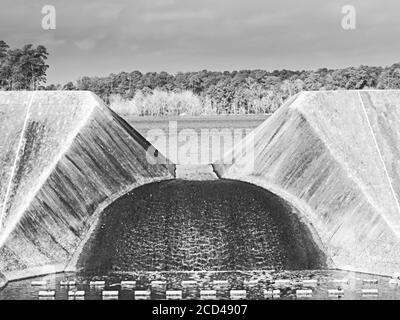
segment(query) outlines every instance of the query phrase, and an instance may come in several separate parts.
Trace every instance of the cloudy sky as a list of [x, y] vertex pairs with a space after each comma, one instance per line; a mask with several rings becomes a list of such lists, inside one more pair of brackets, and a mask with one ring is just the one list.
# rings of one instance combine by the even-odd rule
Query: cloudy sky
[[[400, 0], [199, 0], [24, 0], [0, 0], [0, 40], [4, 40], [13, 48], [28, 43], [45, 45], [50, 53], [48, 76], [48, 83], [64, 83], [85, 75], [105, 75], [122, 71], [191, 71], [204, 69], [215, 70], [262, 69], [313, 69], [323, 67], [340, 67], [364, 64], [375, 65], [389, 65], [400, 61]], [[41, 11], [45, 4], [52, 4], [56, 9], [56, 30], [43, 30], [41, 26], [43, 15]], [[341, 25], [343, 6], [349, 4], [356, 8], [356, 30], [344, 30]]]

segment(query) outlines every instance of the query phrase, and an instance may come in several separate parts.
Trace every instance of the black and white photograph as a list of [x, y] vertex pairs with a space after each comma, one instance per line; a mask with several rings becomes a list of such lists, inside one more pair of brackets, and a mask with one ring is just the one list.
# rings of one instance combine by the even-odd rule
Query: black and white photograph
[[[192, 315], [246, 316], [255, 300], [261, 308], [285, 299], [289, 306], [297, 301], [326, 300], [339, 304], [344, 300], [400, 300], [400, 19], [400, 2], [396, 0], [301, 0], [115, 0], [0, 0], [0, 309], [5, 300], [50, 300], [83, 301], [128, 300], [135, 304], [148, 303], [147, 317], [168, 315], [183, 319]], [[191, 301], [199, 308], [186, 307]]]

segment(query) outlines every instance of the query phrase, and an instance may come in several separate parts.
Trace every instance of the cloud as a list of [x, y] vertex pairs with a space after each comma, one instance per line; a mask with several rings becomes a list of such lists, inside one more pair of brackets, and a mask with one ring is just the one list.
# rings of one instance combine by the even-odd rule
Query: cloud
[[93, 3], [89, 2], [84, 9], [92, 15], [97, 21], [102, 23], [111, 22], [117, 20], [122, 11], [127, 8], [127, 4], [115, 3], [116, 2], [108, 3], [100, 2]]
[[105, 35], [94, 35], [96, 36], [91, 36], [74, 42], [74, 43], [78, 48], [82, 50], [87, 51], [96, 47], [97, 43], [101, 40], [105, 38]]
[[14, 47], [21, 46], [26, 43], [43, 44], [49, 47], [49, 82], [66, 82], [84, 75], [103, 75], [111, 72], [126, 71], [137, 69], [144, 71], [183, 71], [205, 69], [225, 70], [258, 68], [271, 70], [282, 68], [305, 69], [324, 67], [339, 67], [362, 64], [387, 65], [397, 61], [400, 44], [397, 40], [400, 29], [400, 21], [394, 13], [400, 11], [400, 0], [388, 0], [383, 3], [376, 0], [351, 0], [357, 11], [357, 29], [353, 32], [346, 32], [341, 27], [341, 7], [349, 2], [345, 0], [332, 0], [328, 2], [317, 0], [304, 0], [300, 3], [293, 0], [133, 0], [85, 0], [53, 1], [57, 14], [57, 30], [46, 31], [41, 28], [41, 8], [48, 0], [25, 1], [21, 0], [1, 0], [7, 10], [0, 11], [0, 38]]
[[179, 11], [153, 12], [147, 13], [142, 16], [143, 21], [150, 22], [174, 22], [183, 20], [206, 19], [211, 19], [215, 17], [215, 13], [210, 10], [203, 10], [199, 11]]
[[37, 37], [35, 42], [45, 46], [48, 47], [56, 47], [64, 45], [67, 42], [66, 39], [58, 39], [53, 32], [52, 34], [50, 30], [49, 32], [43, 35], [41, 35]]

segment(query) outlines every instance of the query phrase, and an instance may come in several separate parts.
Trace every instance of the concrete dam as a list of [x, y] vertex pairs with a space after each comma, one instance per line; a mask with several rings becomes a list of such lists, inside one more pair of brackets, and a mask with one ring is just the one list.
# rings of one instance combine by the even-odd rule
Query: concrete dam
[[[52, 272], [59, 272], [68, 269], [75, 252], [79, 252], [79, 247], [105, 207], [122, 195], [138, 186], [156, 181], [173, 179], [174, 175], [174, 166], [168, 164], [161, 154], [157, 154], [147, 141], [143, 138], [123, 120], [104, 106], [102, 101], [90, 92], [0, 92], [0, 99], [0, 219], [0, 271], [5, 279], [10, 280]], [[153, 161], [148, 161], [149, 157], [154, 157]]]
[[250, 134], [226, 156], [233, 160], [231, 165], [217, 164], [214, 169], [220, 177], [248, 182], [266, 189], [286, 200], [299, 210], [302, 221], [307, 224], [316, 242], [327, 257], [327, 263], [333, 268], [385, 275], [391, 275], [400, 269], [400, 160], [400, 91], [349, 91], [303, 92], [287, 101], [278, 111]]
[[400, 189], [399, 181], [400, 91], [369, 91], [305, 92], [295, 96], [239, 143], [212, 167], [220, 179], [199, 181], [187, 171], [183, 180], [176, 176], [175, 166], [124, 120], [105, 106], [102, 101], [90, 92], [0, 92], [0, 271], [2, 282], [53, 272], [92, 270], [100, 272], [142, 270], [218, 270], [282, 268], [287, 270], [333, 268], [389, 275], [400, 269], [399, 239], [400, 213], [398, 200]]

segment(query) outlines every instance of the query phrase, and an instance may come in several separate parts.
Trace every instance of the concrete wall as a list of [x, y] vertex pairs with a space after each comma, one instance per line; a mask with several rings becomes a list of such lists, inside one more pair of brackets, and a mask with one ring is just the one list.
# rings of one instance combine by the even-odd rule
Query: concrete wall
[[63, 271], [67, 266], [71, 267], [70, 261], [88, 235], [100, 212], [110, 203], [133, 188], [147, 183], [174, 178], [174, 166], [168, 165], [161, 154], [150, 163], [146, 157], [150, 144], [124, 121], [103, 105], [96, 96], [89, 92], [0, 92], [0, 241], [0, 272], [9, 280], [51, 272]]
[[343, 269], [389, 275], [400, 270], [400, 210], [398, 200], [400, 196], [400, 91], [336, 91], [332, 92], [303, 92], [289, 101], [231, 152], [225, 156], [234, 158], [233, 164], [215, 165], [215, 170], [221, 177], [250, 182], [265, 188], [287, 200], [299, 209], [318, 243], [331, 261], [331, 266]]

